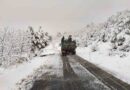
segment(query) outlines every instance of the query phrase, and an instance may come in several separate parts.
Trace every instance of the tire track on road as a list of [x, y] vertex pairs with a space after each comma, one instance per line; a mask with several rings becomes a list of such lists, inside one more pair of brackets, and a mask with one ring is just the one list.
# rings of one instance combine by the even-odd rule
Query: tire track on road
[[[35, 70], [34, 74], [31, 76], [33, 76], [32, 81], [31, 79], [33, 85], [32, 86], [30, 89], [31, 90], [64, 90], [62, 89], [63, 87], [62, 88], [63, 84], [62, 86], [63, 80], [63, 66], [61, 58], [59, 54], [58, 53], [56, 57], [56, 55], [52, 56], [48, 56], [51, 57], [46, 60], [48, 60], [46, 64], [46, 61], [39, 69]], [[26, 90], [27, 89], [23, 89], [21, 90]], [[27, 84], [29, 85], [28, 82]], [[36, 75], [35, 73], [36, 71]], [[18, 89], [20, 90], [22, 89]], [[27, 90], [29, 90], [28, 88]]]
[[62, 56], [63, 66], [63, 71], [64, 79], [69, 79], [78, 78], [78, 77], [73, 70], [67, 57], [66, 56]]
[[64, 80], [63, 84], [64, 82], [63, 86], [63, 90], [87, 90], [83, 87], [82, 83], [78, 77], [73, 70], [67, 57], [63, 56], [62, 55], [63, 67]]
[[76, 74], [77, 74], [85, 88], [85, 90], [111, 90], [111, 89], [100, 81], [91, 73], [86, 69], [78, 62], [74, 59], [72, 55], [68, 56], [70, 63], [71, 66]]
[[74, 59], [78, 62], [85, 68], [89, 71], [94, 75], [101, 81], [113, 90], [130, 90], [130, 85], [116, 78], [110, 74], [105, 71], [101, 69], [95, 65], [91, 63], [80, 57], [76, 55], [77, 56], [73, 56]]

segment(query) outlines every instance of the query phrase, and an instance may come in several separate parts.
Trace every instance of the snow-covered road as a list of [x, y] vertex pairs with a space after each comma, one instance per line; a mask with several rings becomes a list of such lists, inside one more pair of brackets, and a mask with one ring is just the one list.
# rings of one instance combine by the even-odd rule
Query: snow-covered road
[[[59, 44], [51, 44], [51, 45], [44, 49], [39, 56], [35, 57], [31, 60], [29, 62], [25, 62], [19, 66], [4, 70], [5, 69], [0, 68], [0, 90], [40, 90], [35, 88], [37, 88], [37, 87], [41, 88], [45, 88], [43, 90], [53, 89], [54, 90], [84, 90], [88, 89], [97, 90], [98, 87], [98, 90], [111, 90], [110, 86], [115, 89], [117, 88], [117, 86], [122, 89], [123, 88], [130, 88], [130, 86], [126, 87], [124, 86], [128, 84], [124, 84], [123, 82], [123, 86], [117, 84], [121, 82], [116, 79], [113, 79], [115, 83], [112, 85], [110, 81], [107, 77], [108, 74], [101, 70], [99, 69], [95, 66], [88, 63], [87, 62], [88, 59], [86, 57], [86, 60], [79, 58], [76, 56], [71, 56], [64, 57], [60, 55], [60, 49], [58, 45]], [[85, 51], [83, 53], [83, 50], [87, 50], [86, 49], [77, 49], [78, 51], [78, 55], [79, 55], [86, 54]], [[102, 75], [99, 73], [101, 72], [103, 73], [107, 76], [103, 77], [107, 79], [102, 79]], [[101, 71], [99, 72], [98, 72], [96, 71], [99, 70]], [[82, 54], [81, 54], [80, 50], [82, 51]], [[106, 81], [102, 81], [102, 80], [106, 80]], [[89, 52], [88, 55], [86, 56], [89, 56]], [[108, 84], [108, 85], [106, 84], [107, 82]]]
[[[109, 88], [95, 77], [81, 65], [76, 61], [68, 56], [69, 57], [63, 56], [59, 56], [63, 59], [61, 59], [63, 66], [62, 71], [63, 69], [63, 75], [64, 76], [60, 77], [55, 74], [50, 74], [52, 75], [48, 74], [46, 75], [44, 74], [43, 73], [42, 78], [38, 79], [35, 80], [37, 81], [34, 81], [32, 88], [29, 90], [110, 90], [110, 88]], [[78, 73], [81, 71], [83, 73]], [[54, 69], [52, 68], [51, 68], [52, 70]], [[22, 90], [24, 90], [23, 88]]]

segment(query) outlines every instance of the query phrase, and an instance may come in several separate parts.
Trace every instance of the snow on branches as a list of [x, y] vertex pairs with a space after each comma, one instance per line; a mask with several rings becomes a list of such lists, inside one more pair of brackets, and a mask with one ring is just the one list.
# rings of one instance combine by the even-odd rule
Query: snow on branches
[[39, 50], [46, 47], [48, 44], [48, 43], [51, 39], [51, 38], [48, 33], [46, 33], [40, 30], [38, 32], [34, 32], [32, 27], [30, 27], [27, 29], [16, 29], [8, 27], [4, 28], [0, 28], [0, 66], [5, 67], [12, 66], [10, 65], [15, 65], [16, 63], [20, 63], [19, 64], [30, 59], [28, 58], [34, 53], [31, 53], [32, 49], [35, 53], [36, 49]]

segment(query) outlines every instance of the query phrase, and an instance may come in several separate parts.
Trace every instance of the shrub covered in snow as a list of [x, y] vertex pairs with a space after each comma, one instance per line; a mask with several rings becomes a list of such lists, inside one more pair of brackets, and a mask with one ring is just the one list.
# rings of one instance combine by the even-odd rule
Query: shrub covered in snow
[[93, 52], [98, 51], [98, 45], [97, 44], [93, 44], [91, 47], [91, 51]]
[[30, 38], [29, 40], [30, 33], [25, 30], [16, 30], [12, 28], [8, 28], [9, 27], [5, 28], [0, 28], [0, 65], [5, 67], [9, 65], [13, 65], [15, 61], [16, 62], [20, 62], [28, 60], [27, 59], [27, 57], [25, 60], [25, 56], [24, 58], [23, 54], [28, 53], [29, 53], [30, 49]]
[[[106, 24], [106, 28], [105, 26], [102, 31], [104, 32], [106, 36], [104, 37], [107, 38], [107, 41], [111, 42], [113, 45], [113, 47], [111, 48], [121, 51], [128, 52], [130, 49], [130, 34], [129, 36], [130, 28], [130, 11], [122, 11], [124, 12], [120, 12], [115, 15], [111, 16], [108, 20]], [[103, 36], [103, 34], [100, 35]]]
[[[89, 46], [94, 45], [92, 44], [96, 42], [98, 43], [100, 42], [105, 43], [109, 42], [113, 45], [111, 45], [111, 49], [113, 49], [115, 51], [125, 52], [129, 52], [130, 50], [130, 11], [126, 10], [127, 11], [119, 12], [118, 13], [114, 15], [109, 18], [108, 19], [107, 21], [101, 24], [96, 25], [92, 23], [93, 24], [90, 24], [78, 31], [73, 33], [73, 35], [77, 42], [79, 46]], [[93, 49], [95, 52], [94, 48]]]
[[[19, 62], [19, 64], [23, 62], [28, 60], [31, 55], [31, 53], [30, 52], [34, 45], [33, 46], [32, 41], [34, 42], [38, 42], [32, 39], [33, 36], [30, 30], [31, 29], [24, 30], [20, 29], [16, 29], [7, 27], [5, 28], [0, 28], [0, 66], [5, 67], [7, 67], [11, 65], [15, 65], [16, 63], [18, 64]], [[42, 33], [40, 31], [36, 33], [43, 34], [44, 35], [35, 35], [41, 38], [39, 39], [38, 39], [40, 44], [44, 44], [44, 47], [42, 47], [43, 48], [46, 46], [51, 38], [48, 34], [49, 33], [42, 32]], [[40, 49], [41, 47], [39, 45]]]
[[40, 26], [39, 31], [35, 32], [33, 28], [31, 27], [29, 27], [31, 35], [31, 52], [35, 54], [36, 55], [37, 55], [37, 51], [39, 51], [47, 46], [52, 39], [52, 38], [47, 32], [43, 32], [41, 29], [41, 28]]

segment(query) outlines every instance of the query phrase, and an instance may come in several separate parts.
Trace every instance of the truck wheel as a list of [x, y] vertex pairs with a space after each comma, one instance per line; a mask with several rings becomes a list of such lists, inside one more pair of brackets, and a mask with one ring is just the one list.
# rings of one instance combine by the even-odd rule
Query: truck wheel
[[77, 53], [74, 51], [73, 54], [74, 55]]

